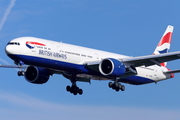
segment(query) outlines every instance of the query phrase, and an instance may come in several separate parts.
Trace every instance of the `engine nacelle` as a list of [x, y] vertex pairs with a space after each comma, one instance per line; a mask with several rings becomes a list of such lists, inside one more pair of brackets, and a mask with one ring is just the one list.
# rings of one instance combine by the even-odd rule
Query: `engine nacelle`
[[24, 74], [25, 79], [29, 82], [32, 83], [37, 84], [41, 84], [45, 83], [49, 80], [49, 76], [50, 76], [47, 70], [43, 68], [31, 66], [29, 66], [26, 70]]
[[99, 65], [99, 69], [102, 75], [109, 76], [120, 76], [124, 74], [125, 74], [126, 70], [126, 69], [123, 63], [118, 60], [112, 58], [108, 58], [103, 60], [102, 60], [100, 64]]

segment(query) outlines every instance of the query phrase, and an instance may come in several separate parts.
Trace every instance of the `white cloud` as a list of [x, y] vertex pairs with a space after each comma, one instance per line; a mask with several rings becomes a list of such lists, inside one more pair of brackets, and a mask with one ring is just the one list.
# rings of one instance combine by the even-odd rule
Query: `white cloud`
[[15, 4], [15, 1], [17, 0], [11, 0], [10, 3], [7, 8], [4, 14], [1, 22], [0, 23], [0, 31], [1, 31], [8, 16], [11, 11], [11, 10]]
[[6, 64], [6, 65], [10, 65], [10, 63], [9, 63], [5, 60], [1, 58], [0, 57], [0, 61]]
[[5, 119], [9, 120], [13, 119], [40, 120], [38, 119], [48, 120], [50, 119], [57, 120], [61, 119], [66, 120], [88, 120], [101, 119], [106, 120], [117, 119], [130, 120], [128, 119], [149, 120], [155, 119], [171, 120], [179, 120], [180, 118], [180, 110], [167, 110], [159, 109], [137, 108], [132, 108], [128, 107], [126, 108], [118, 106], [99, 106], [77, 105], [65, 105], [56, 103], [48, 102], [47, 101], [38, 99], [22, 93], [16, 92], [12, 92], [14, 93], [0, 91], [0, 101], [1, 105], [0, 110], [1, 119]]

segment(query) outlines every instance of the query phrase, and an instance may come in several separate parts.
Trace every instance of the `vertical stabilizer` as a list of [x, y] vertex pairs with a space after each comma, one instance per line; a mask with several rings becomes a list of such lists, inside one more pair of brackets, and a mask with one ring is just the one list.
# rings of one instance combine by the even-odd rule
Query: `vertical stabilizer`
[[[164, 33], [157, 46], [153, 54], [155, 55], [159, 54], [168, 53], [168, 51], [169, 51], [172, 38], [172, 35], [174, 27], [170, 25], [168, 26], [167, 27], [167, 28]], [[166, 67], [167, 63], [165, 62], [166, 63], [161, 63], [162, 66]]]

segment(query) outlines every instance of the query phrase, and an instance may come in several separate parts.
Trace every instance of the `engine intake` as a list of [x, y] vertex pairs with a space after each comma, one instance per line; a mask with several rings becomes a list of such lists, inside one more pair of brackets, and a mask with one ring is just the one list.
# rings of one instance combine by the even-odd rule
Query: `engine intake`
[[99, 69], [102, 75], [109, 76], [120, 76], [124, 74], [125, 74], [126, 70], [126, 69], [123, 63], [116, 59], [112, 58], [108, 58], [103, 60], [102, 60], [100, 64], [99, 65]]
[[29, 66], [26, 70], [24, 76], [27, 81], [31, 83], [37, 84], [41, 84], [45, 83], [49, 80], [49, 76], [50, 76], [47, 70], [43, 68], [31, 66]]

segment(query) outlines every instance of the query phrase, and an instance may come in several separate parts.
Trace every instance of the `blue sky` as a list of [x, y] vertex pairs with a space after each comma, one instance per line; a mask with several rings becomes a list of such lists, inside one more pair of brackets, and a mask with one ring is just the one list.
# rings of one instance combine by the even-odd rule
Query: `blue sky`
[[[136, 0], [132, 1], [128, 0], [62, 0], [38, 0], [34, 1], [12, 0], [0, 0], [0, 58], [1, 64], [13, 64], [12, 60], [5, 55], [4, 48], [9, 40], [19, 37], [26, 36], [30, 36], [48, 39], [98, 49], [117, 53], [132, 56], [139, 56], [152, 54], [167, 25], [172, 25], [175, 27], [173, 36], [173, 40], [170, 51], [179, 51], [180, 37], [180, 25], [179, 6], [180, 2], [176, 0], [165, 0], [161, 1], [154, 0], [148, 1]], [[28, 120], [33, 119], [37, 120], [41, 119], [46, 120], [52, 119], [77, 120], [88, 120], [101, 119], [105, 120], [122, 118], [124, 120], [134, 119], [143, 120], [161, 119], [166, 120], [180, 120], [180, 78], [180, 74], [176, 74], [175, 78], [160, 82], [157, 84], [151, 84], [136, 86], [124, 84], [127, 90], [123, 92], [116, 92], [108, 87], [108, 81], [92, 81], [91, 85], [87, 83], [77, 83], [79, 87], [85, 91], [82, 96], [75, 96], [69, 93], [65, 89], [66, 85], [70, 85], [70, 81], [60, 75], [54, 75], [45, 85], [36, 85], [29, 83], [22, 77], [17, 77], [17, 69], [6, 69], [0, 68], [0, 115], [2, 120], [20, 119], [24, 119]], [[170, 69], [180, 69], [179, 65], [180, 61], [176, 60], [167, 64]]]

